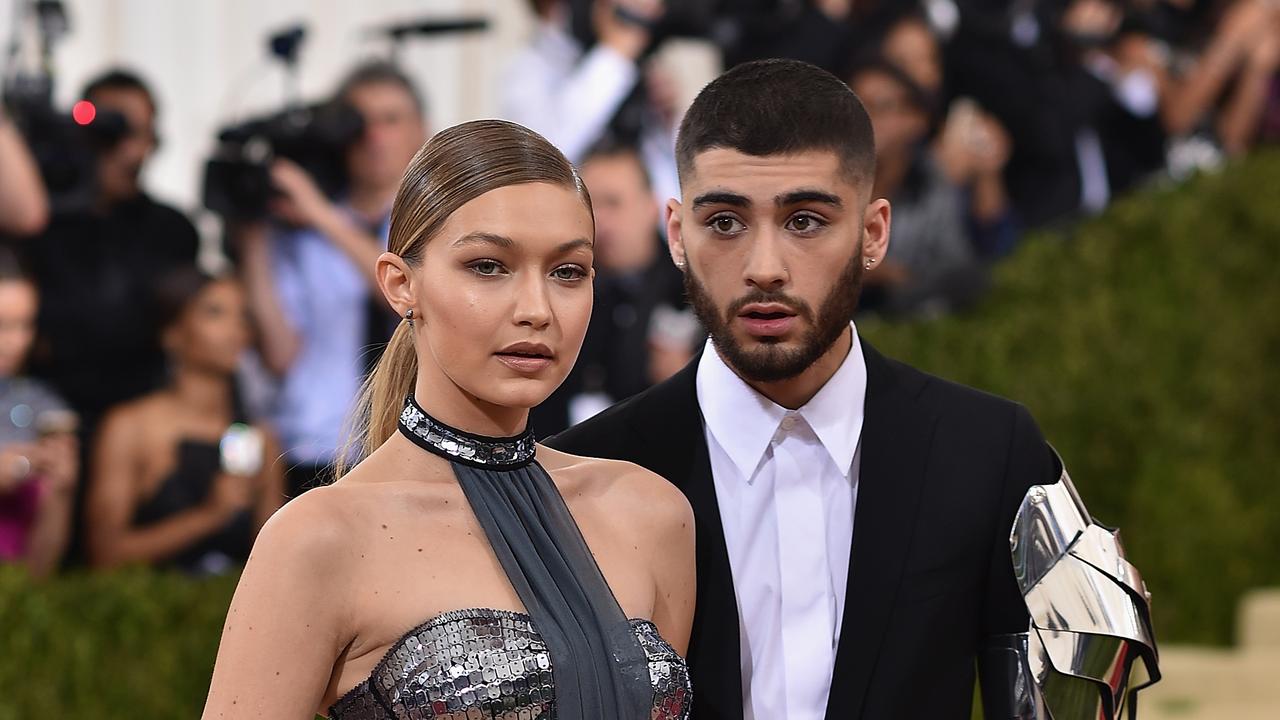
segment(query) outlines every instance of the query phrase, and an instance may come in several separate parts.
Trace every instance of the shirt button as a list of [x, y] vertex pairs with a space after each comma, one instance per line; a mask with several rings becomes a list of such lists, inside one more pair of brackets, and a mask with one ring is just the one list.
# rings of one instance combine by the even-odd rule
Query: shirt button
[[781, 424], [782, 429], [789, 431], [793, 429], [795, 425], [795, 418], [791, 416], [787, 416], [782, 419]]

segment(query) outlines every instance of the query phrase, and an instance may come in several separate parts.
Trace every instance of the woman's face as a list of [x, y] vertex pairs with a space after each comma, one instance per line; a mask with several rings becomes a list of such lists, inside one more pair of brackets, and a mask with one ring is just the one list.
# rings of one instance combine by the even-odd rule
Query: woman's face
[[231, 280], [216, 280], [209, 283], [198, 293], [166, 335], [166, 347], [184, 367], [229, 374], [235, 371], [242, 356], [251, 341], [251, 328], [244, 296], [239, 284]]
[[34, 340], [37, 314], [37, 293], [34, 285], [24, 280], [0, 280], [0, 378], [11, 377], [19, 371]]
[[468, 396], [496, 406], [530, 408], [542, 402], [562, 383], [576, 360], [587, 328], [593, 301], [593, 227], [591, 214], [575, 190], [547, 183], [526, 183], [492, 190], [459, 207], [424, 248], [421, 261], [411, 272], [415, 319], [415, 343], [420, 359], [420, 377], [429, 384], [422, 390], [440, 393], [438, 382], [450, 382]]

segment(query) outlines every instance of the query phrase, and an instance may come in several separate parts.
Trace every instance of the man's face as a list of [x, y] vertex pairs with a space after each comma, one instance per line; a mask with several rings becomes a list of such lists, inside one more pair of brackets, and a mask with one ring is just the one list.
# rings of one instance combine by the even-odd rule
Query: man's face
[[347, 152], [347, 164], [352, 184], [357, 187], [380, 189], [397, 186], [410, 161], [426, 139], [426, 127], [421, 112], [410, 94], [398, 85], [388, 82], [376, 82], [356, 86], [344, 98], [363, 116], [365, 127], [363, 135]]
[[109, 110], [121, 113], [125, 117], [128, 127], [127, 134], [114, 147], [101, 153], [98, 160], [98, 180], [100, 197], [109, 203], [126, 200], [137, 196], [141, 190], [141, 173], [146, 162], [158, 146], [154, 110], [149, 96], [141, 90], [125, 88], [109, 88], [97, 91], [90, 99], [99, 110]]
[[623, 272], [643, 269], [651, 263], [655, 255], [655, 237], [658, 207], [645, 178], [639, 157], [631, 153], [616, 154], [589, 159], [582, 168], [582, 177], [591, 195], [596, 229], [595, 251], [597, 267], [610, 271]]
[[913, 102], [910, 92], [898, 79], [883, 71], [871, 69], [860, 72], [851, 79], [850, 86], [864, 104], [871, 119], [876, 143], [877, 154], [883, 157], [912, 151], [918, 143], [928, 135], [929, 124], [927, 113]]
[[744, 378], [765, 383], [795, 377], [817, 361], [847, 329], [857, 302], [863, 262], [882, 259], [888, 240], [889, 208], [884, 199], [868, 204], [865, 183], [846, 177], [834, 152], [815, 150], [788, 155], [752, 156], [731, 149], [715, 148], [698, 154], [682, 181], [682, 202], [671, 201], [667, 207], [670, 250], [676, 263], [686, 262], [685, 279], [691, 302], [722, 357]]

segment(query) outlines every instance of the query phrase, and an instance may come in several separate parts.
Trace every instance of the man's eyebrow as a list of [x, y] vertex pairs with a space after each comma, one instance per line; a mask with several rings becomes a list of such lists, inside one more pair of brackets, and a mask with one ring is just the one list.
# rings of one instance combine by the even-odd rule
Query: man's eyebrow
[[751, 203], [750, 199], [743, 195], [737, 193], [726, 191], [711, 191], [696, 197], [693, 201], [693, 208], [696, 209], [709, 205], [727, 205], [735, 207], [744, 208], [749, 207]]
[[457, 247], [472, 244], [490, 244], [505, 248], [513, 247], [516, 243], [510, 238], [505, 236], [492, 233], [478, 231], [469, 233], [456, 240], [452, 244], [453, 247]]
[[815, 202], [827, 204], [839, 209], [844, 205], [839, 196], [826, 191], [814, 189], [801, 189], [775, 196], [775, 204], [780, 207], [807, 202]]

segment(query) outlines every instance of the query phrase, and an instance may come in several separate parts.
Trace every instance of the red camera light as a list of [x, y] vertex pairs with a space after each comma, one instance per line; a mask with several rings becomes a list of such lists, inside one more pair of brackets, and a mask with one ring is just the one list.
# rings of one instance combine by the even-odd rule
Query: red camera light
[[74, 104], [72, 111], [72, 118], [78, 124], [83, 126], [92, 123], [95, 118], [97, 113], [96, 108], [92, 102], [86, 100], [82, 100]]

